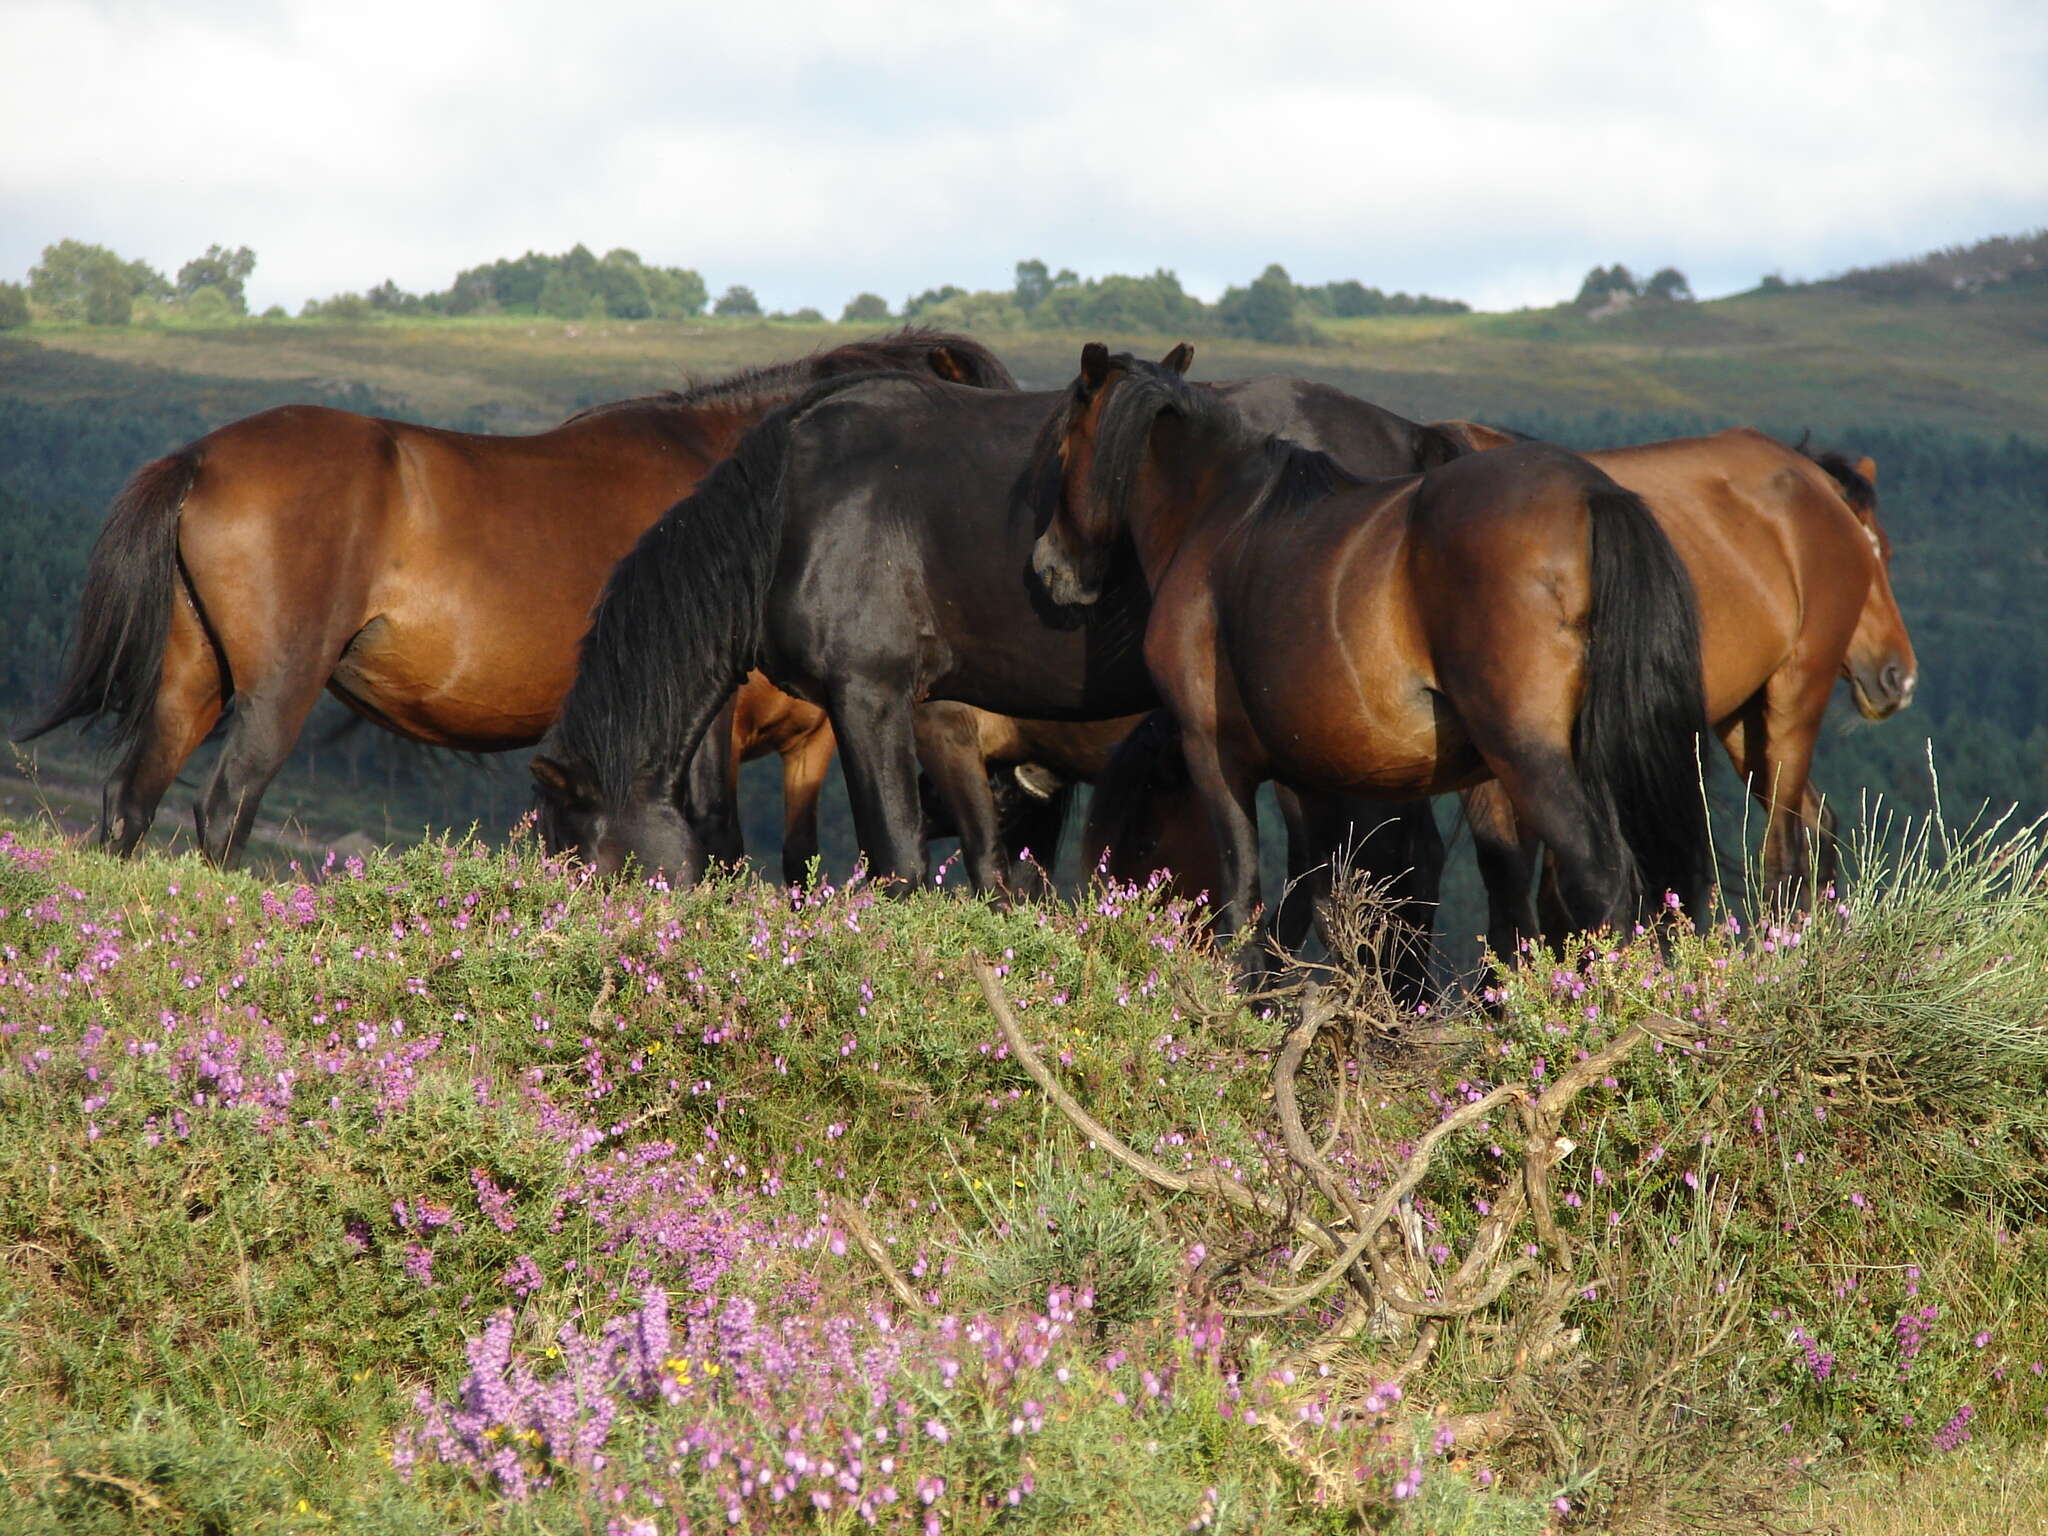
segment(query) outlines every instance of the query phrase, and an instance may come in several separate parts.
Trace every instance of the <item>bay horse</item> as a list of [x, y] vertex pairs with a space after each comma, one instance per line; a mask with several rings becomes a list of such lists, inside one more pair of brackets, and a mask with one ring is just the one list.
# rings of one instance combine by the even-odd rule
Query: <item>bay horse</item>
[[202, 851], [217, 864], [231, 863], [247, 837], [260, 800], [324, 687], [372, 722], [421, 743], [486, 752], [531, 744], [546, 731], [574, 672], [576, 643], [611, 565], [760, 418], [819, 380], [910, 367], [976, 387], [1013, 390], [1016, 382], [988, 349], [964, 337], [910, 329], [688, 388], [589, 408], [548, 431], [515, 437], [452, 432], [316, 406], [284, 406], [231, 423], [141, 468], [119, 496], [89, 558], [77, 637], [57, 697], [27, 736], [79, 719], [111, 716], [119, 760], [104, 793], [100, 839], [124, 857], [140, 843], [178, 770], [227, 711], [226, 741], [195, 810]]
[[[1806, 901], [1809, 874], [1825, 886], [1835, 878], [1830, 812], [1811, 782], [1812, 757], [1836, 678], [1845, 679], [1860, 714], [1885, 719], [1909, 704], [1918, 683], [1917, 657], [1890, 583], [1891, 544], [1877, 517], [1876, 464], [1832, 453], [1808, 454], [1748, 428], [1592, 453], [1585, 457], [1643, 498], [1687, 568], [1699, 600], [1704, 688], [1709, 718], [1745, 786], [1765, 811], [1762, 873], [1774, 899], [1796, 907]], [[1489, 942], [1503, 959], [1543, 926], [1555, 936], [1556, 918], [1541, 926], [1529, 895], [1536, 848], [1494, 786], [1481, 786], [1466, 795], [1465, 806], [1489, 900]], [[1513, 440], [1496, 429], [1460, 422], [1441, 424], [1480, 449], [1500, 448]]]
[[1119, 552], [1133, 551], [1154, 601], [1144, 640], [1146, 665], [1181, 727], [1188, 764], [1220, 845], [1219, 932], [1228, 936], [1258, 902], [1255, 787], [1269, 777], [1292, 786], [1320, 820], [1340, 793], [1410, 800], [1498, 778], [1518, 816], [1556, 852], [1561, 894], [1574, 926], [1594, 930], [1632, 917], [1646, 896], [1673, 891], [1690, 912], [1702, 911], [1710, 875], [1704, 810], [1697, 793], [1698, 744], [1706, 726], [1693, 595], [1682, 565], [1640, 499], [1573, 454], [1536, 442], [1453, 459], [1419, 477], [1361, 481], [1326, 455], [1250, 429], [1227, 404], [1186, 384], [1180, 348], [1157, 366], [1091, 343], [1053, 432], [1061, 465], [1056, 508], [1031, 557], [1054, 602], [1087, 606], [1114, 588]]

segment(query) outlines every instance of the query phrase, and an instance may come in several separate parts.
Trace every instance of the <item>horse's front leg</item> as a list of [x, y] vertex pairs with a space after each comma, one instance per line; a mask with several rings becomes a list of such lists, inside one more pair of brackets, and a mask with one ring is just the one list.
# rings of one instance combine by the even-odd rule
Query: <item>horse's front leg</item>
[[1258, 780], [1234, 754], [1226, 754], [1213, 731], [1193, 729], [1183, 723], [1183, 741], [1190, 778], [1210, 819], [1219, 852], [1219, 886], [1213, 924], [1219, 940], [1227, 940], [1243, 929], [1248, 936], [1238, 947], [1234, 959], [1241, 982], [1257, 984], [1268, 972], [1268, 955], [1257, 920], [1260, 912], [1259, 845], [1255, 801]]
[[911, 689], [906, 681], [884, 672], [845, 677], [831, 686], [827, 707], [838, 743], [859, 844], [872, 878], [923, 885], [928, 873], [923, 818], [917, 788], [918, 770]]

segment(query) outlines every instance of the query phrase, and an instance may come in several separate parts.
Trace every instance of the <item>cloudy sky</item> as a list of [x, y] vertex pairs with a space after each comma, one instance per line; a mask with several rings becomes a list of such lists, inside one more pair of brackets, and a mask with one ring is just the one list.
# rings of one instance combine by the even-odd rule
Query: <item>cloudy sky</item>
[[1767, 270], [1807, 277], [2048, 223], [2048, 6], [2036, 0], [1728, 0], [1688, 7], [1603, 0], [1478, 0], [1474, 3], [1095, 3], [595, 0], [0, 0], [0, 278], [20, 279], [45, 244], [68, 235], [172, 271], [211, 242], [254, 247], [253, 304], [287, 306], [391, 278], [412, 291], [445, 287], [458, 269], [522, 250], [628, 246], [648, 261], [697, 267], [714, 289], [748, 282], [769, 306], [837, 308], [864, 288], [896, 300], [928, 286], [1005, 287], [1020, 256], [1093, 274], [1169, 267], [1206, 297], [1278, 260], [1302, 282], [1344, 277], [1503, 307], [1569, 298], [1589, 264], [1679, 265], [1703, 295], [1748, 288]]

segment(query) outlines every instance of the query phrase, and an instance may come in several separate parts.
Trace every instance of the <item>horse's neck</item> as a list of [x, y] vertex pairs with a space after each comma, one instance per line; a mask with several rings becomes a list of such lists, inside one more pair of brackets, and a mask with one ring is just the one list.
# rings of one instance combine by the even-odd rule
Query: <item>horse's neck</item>
[[1268, 470], [1260, 455], [1247, 449], [1240, 436], [1216, 423], [1162, 415], [1152, 431], [1131, 504], [1130, 531], [1149, 584], [1156, 588], [1159, 577], [1185, 542], [1230, 523], [1256, 502]]

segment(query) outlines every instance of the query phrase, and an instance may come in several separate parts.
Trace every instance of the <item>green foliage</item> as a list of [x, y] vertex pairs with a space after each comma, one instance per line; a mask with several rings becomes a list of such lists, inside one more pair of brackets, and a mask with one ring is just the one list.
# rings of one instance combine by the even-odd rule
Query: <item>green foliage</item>
[[1034, 1304], [1055, 1287], [1090, 1288], [1096, 1317], [1126, 1325], [1156, 1314], [1170, 1292], [1178, 1257], [1130, 1181], [1104, 1177], [1097, 1169], [1077, 1167], [1070, 1156], [1042, 1148], [1005, 1180], [998, 1177], [987, 1190], [970, 1187], [985, 1228], [961, 1256], [967, 1273], [978, 1279], [985, 1305], [996, 1308]]
[[600, 259], [580, 243], [558, 257], [533, 252], [462, 271], [447, 291], [425, 295], [420, 302], [425, 312], [455, 316], [493, 312], [548, 315], [564, 319], [605, 318], [636, 320], [657, 317], [689, 317], [702, 313], [708, 296], [701, 276], [691, 269], [647, 266], [636, 252], [618, 247]]
[[233, 318], [240, 312], [220, 288], [209, 285], [195, 289], [185, 296], [183, 307], [187, 317], [194, 321], [206, 324], [220, 324]]
[[377, 310], [365, 295], [352, 291], [333, 295], [325, 300], [307, 300], [301, 310], [301, 318], [315, 318], [328, 321], [359, 322], [372, 318]]
[[840, 319], [841, 323], [876, 324], [886, 322], [893, 318], [887, 301], [879, 295], [871, 292], [862, 292], [850, 299], [844, 308]]
[[751, 289], [745, 285], [736, 284], [730, 286], [718, 299], [713, 308], [713, 314], [723, 317], [758, 317], [763, 313], [758, 300]]
[[1313, 287], [1296, 287], [1297, 302], [1314, 313], [1338, 319], [1347, 319], [1386, 315], [1419, 315], [1468, 313], [1471, 306], [1461, 301], [1398, 292], [1389, 295], [1374, 287], [1367, 287], [1355, 280], [1341, 280]]
[[1296, 315], [1298, 303], [1295, 287], [1284, 268], [1273, 263], [1247, 288], [1229, 288], [1215, 307], [1225, 332], [1267, 342], [1284, 343], [1302, 340], [1306, 334]]
[[1628, 300], [1639, 297], [1642, 291], [1639, 282], [1624, 264], [1617, 263], [1610, 267], [1594, 267], [1589, 271], [1572, 303], [1573, 307], [1583, 311], [1596, 310], [1606, 305], [1618, 296]]
[[1052, 291], [1052, 279], [1045, 262], [1035, 259], [1017, 261], [1015, 268], [1014, 295], [1019, 307], [1028, 312], [1034, 310]]
[[27, 326], [31, 320], [27, 291], [22, 284], [0, 282], [0, 331], [15, 329]]
[[1643, 297], [1653, 300], [1675, 302], [1694, 302], [1695, 296], [1685, 275], [1676, 268], [1667, 266], [1658, 270], [1644, 287]]
[[966, 296], [967, 290], [952, 284], [945, 284], [906, 299], [903, 308], [904, 319], [915, 319], [951, 300]]
[[60, 320], [82, 320], [95, 325], [127, 325], [136, 297], [169, 297], [170, 287], [159, 273], [140, 262], [127, 262], [105, 247], [67, 239], [44, 248], [41, 261], [29, 271], [29, 296]]
[[189, 302], [200, 290], [210, 288], [218, 292], [227, 300], [232, 312], [239, 315], [247, 312], [245, 282], [256, 266], [256, 255], [246, 246], [232, 250], [212, 244], [203, 255], [185, 263], [177, 274], [174, 291], [176, 297]]
[[400, 288], [394, 280], [387, 278], [384, 282], [369, 290], [364, 298], [370, 308], [381, 313], [408, 315], [420, 313], [423, 307], [420, 297]]

